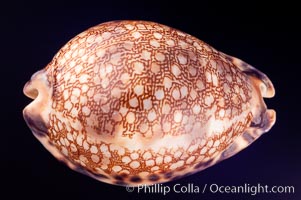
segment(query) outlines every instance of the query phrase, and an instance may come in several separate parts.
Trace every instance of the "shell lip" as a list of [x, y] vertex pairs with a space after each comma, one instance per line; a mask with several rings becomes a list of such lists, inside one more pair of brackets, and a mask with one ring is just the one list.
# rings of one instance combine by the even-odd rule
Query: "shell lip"
[[37, 116], [30, 115], [26, 109], [26, 107], [23, 111], [23, 116], [25, 121], [28, 126], [32, 131], [32, 132], [38, 136], [44, 136], [48, 133], [48, 129], [45, 123], [44, 124], [40, 118], [41, 117], [35, 117]]
[[271, 81], [266, 74], [265, 74], [259, 70], [247, 63], [238, 58], [228, 55], [224, 53], [221, 53], [223, 56], [237, 67], [244, 73], [258, 82], [255, 84], [258, 85], [261, 92], [262, 97], [267, 98], [271, 98], [275, 96], [275, 89], [272, 82]]
[[32, 99], [35, 99], [37, 97], [39, 93], [37, 89], [34, 89], [29, 86], [32, 84], [31, 81], [29, 81], [24, 85], [23, 92], [27, 97], [28, 97]]
[[48, 124], [49, 105], [51, 96], [51, 89], [50, 84], [47, 78], [47, 74], [45, 69], [39, 71], [32, 75], [31, 79], [26, 83], [23, 89], [23, 93], [30, 98], [34, 100], [26, 106], [23, 111], [23, 115], [24, 119], [28, 126], [36, 136], [45, 136], [48, 132], [49, 125]]
[[[263, 97], [267, 98], [271, 98], [275, 96], [275, 90], [273, 84], [270, 80], [265, 74], [254, 68], [255, 69], [242, 71], [246, 74], [257, 79], [258, 84]], [[262, 83], [264, 84], [259, 84]]]

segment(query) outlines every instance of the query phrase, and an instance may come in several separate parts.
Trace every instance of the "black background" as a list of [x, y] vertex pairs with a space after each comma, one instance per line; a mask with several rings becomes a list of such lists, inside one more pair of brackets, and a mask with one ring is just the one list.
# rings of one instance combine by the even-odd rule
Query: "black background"
[[[79, 3], [49, 2], [31, 3], [27, 1], [11, 1], [9, 5], [1, 5], [1, 93], [1, 141], [1, 174], [0, 179], [2, 183], [1, 195], [9, 195], [9, 199], [103, 199], [111, 198], [128, 199], [155, 199], [159, 198], [188, 199], [301, 199], [301, 174], [300, 143], [301, 139], [300, 124], [300, 94], [301, 88], [299, 71], [300, 65], [300, 33], [297, 29], [301, 24], [298, 14], [297, 5], [293, 5], [288, 1], [266, 5], [253, 1], [244, 1], [237, 3], [209, 1], [194, 3], [188, 0], [179, 2], [171, 1], [164, 3], [160, 1], [112, 1], [93, 2], [85, 1]], [[45, 66], [65, 43], [77, 34], [92, 26], [107, 21], [121, 19], [138, 19], [154, 21], [174, 27], [197, 37], [221, 51], [246, 61], [267, 74], [273, 82], [276, 89], [276, 97], [266, 100], [268, 107], [277, 110], [277, 121], [272, 130], [263, 136], [248, 148], [232, 158], [194, 175], [168, 184], [172, 186], [177, 183], [184, 185], [192, 183], [201, 187], [205, 184], [240, 185], [247, 183], [251, 185], [291, 185], [295, 187], [295, 194], [261, 194], [254, 196], [247, 194], [212, 194], [208, 191], [204, 194], [181, 194], [171, 193], [165, 196], [161, 194], [147, 194], [127, 193], [125, 188], [102, 183], [72, 171], [52, 157], [33, 136], [23, 120], [22, 110], [30, 101], [22, 92], [23, 86], [33, 73]]]

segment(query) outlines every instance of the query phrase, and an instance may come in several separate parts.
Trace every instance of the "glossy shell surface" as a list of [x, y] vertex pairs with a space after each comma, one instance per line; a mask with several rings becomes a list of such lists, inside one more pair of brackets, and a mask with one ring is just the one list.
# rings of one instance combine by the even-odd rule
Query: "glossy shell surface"
[[136, 21], [114, 21], [98, 25], [87, 30], [70, 40], [44, 69], [34, 74], [24, 88], [24, 93], [34, 100], [23, 110], [24, 118], [34, 134], [53, 155], [73, 169], [107, 183], [121, 185], [151, 184], [170, 181], [204, 169], [239, 152], [271, 128], [275, 121], [275, 112], [266, 108], [263, 97], [273, 97], [274, 88], [267, 76], [243, 61], [220, 52], [195, 37], [180, 31], [154, 22]]

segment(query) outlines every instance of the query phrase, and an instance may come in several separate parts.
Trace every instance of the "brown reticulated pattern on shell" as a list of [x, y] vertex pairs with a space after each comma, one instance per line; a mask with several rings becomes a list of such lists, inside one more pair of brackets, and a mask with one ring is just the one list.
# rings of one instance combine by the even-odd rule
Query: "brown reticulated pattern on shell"
[[105, 23], [91, 28], [75, 37], [62, 48], [46, 68], [47, 76], [52, 88], [51, 105], [49, 112], [49, 123], [48, 134], [50, 142], [73, 164], [86, 170], [94, 176], [102, 175], [108, 179], [103, 181], [111, 183], [120, 184], [147, 182], [162, 182], [167, 181], [173, 176], [200, 170], [196, 167], [210, 162], [232, 144], [235, 138], [241, 135], [250, 124], [253, 118], [250, 102], [252, 95], [252, 84], [245, 74], [235, 66], [229, 58], [203, 42], [185, 33], [157, 23], [138, 21], [118, 21]]

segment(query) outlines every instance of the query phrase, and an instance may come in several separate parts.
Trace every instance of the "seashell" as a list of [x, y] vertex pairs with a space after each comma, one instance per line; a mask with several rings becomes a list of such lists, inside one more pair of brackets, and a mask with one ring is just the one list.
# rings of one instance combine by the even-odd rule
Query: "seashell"
[[274, 97], [274, 88], [267, 76], [247, 63], [218, 51], [202, 41], [186, 33], [154, 22], [138, 21], [114, 21], [101, 24], [91, 28], [76, 36], [65, 45], [45, 68], [35, 73], [24, 87], [24, 94], [34, 100], [23, 111], [25, 120], [35, 136], [53, 156], [62, 161], [72, 169], [106, 183], [121, 185], [153, 184], [170, 181], [202, 170], [232, 156], [245, 148], [270, 129], [275, 122], [275, 111], [267, 108], [262, 97]]

